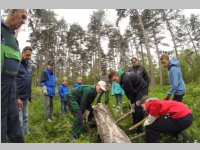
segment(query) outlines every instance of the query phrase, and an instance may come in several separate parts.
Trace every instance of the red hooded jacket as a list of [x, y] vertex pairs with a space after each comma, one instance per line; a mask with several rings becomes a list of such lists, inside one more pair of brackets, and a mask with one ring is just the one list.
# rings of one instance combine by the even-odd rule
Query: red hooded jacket
[[171, 100], [162, 101], [160, 100], [151, 100], [153, 101], [149, 101], [145, 103], [146, 112], [151, 115], [155, 117], [159, 117], [158, 118], [162, 116], [162, 115], [166, 115], [167, 114], [171, 116], [171, 118], [176, 119], [182, 118], [191, 113], [193, 112], [186, 106], [186, 105], [181, 102], [179, 102]]

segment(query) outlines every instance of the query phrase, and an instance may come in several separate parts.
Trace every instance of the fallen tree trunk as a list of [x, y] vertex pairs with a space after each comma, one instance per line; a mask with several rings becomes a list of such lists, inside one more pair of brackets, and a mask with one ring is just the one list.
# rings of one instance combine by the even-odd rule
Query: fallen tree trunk
[[118, 127], [114, 119], [113, 119], [111, 114], [106, 106], [100, 103], [93, 107], [93, 111], [97, 126], [98, 132], [103, 143], [131, 143], [131, 141], [128, 136], [127, 136], [123, 130]]

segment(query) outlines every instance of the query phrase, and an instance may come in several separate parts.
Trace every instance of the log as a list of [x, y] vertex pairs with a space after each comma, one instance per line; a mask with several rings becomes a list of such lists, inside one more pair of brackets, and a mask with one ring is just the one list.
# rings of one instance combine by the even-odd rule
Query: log
[[129, 138], [122, 129], [120, 129], [116, 123], [107, 107], [107, 106], [104, 105], [100, 103], [99, 103], [95, 106], [93, 106], [93, 111], [96, 122], [97, 127], [98, 131], [98, 132], [103, 143], [131, 143], [131, 140]]

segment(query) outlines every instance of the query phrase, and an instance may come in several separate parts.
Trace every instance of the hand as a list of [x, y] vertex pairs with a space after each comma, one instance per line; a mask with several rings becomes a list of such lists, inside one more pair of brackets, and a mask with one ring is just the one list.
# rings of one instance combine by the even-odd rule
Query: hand
[[164, 95], [163, 100], [169, 100], [169, 96], [165, 96]]
[[19, 99], [17, 100], [18, 108], [19, 112], [21, 112], [23, 108], [23, 103], [21, 99]]
[[42, 92], [45, 96], [46, 95], [48, 94], [46, 86], [43, 86], [42, 88]]
[[88, 122], [88, 118], [90, 111], [86, 110], [85, 111], [83, 115], [83, 123], [87, 123]]

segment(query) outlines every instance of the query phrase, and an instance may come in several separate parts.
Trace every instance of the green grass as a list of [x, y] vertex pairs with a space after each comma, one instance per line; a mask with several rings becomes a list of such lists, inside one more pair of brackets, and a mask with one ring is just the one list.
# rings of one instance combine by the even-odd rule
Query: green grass
[[[73, 120], [73, 117], [70, 112], [63, 114], [60, 111], [60, 102], [58, 94], [54, 98], [54, 112], [53, 114], [55, 118], [53, 122], [47, 122], [44, 118], [44, 100], [43, 96], [38, 88], [33, 88], [32, 95], [33, 95], [32, 102], [29, 103], [29, 127], [32, 135], [25, 135], [25, 142], [30, 143], [69, 143], [73, 142], [70, 137], [70, 132]], [[194, 117], [192, 126], [186, 130], [186, 134], [193, 137], [193, 139], [200, 141], [200, 87], [188, 83], [186, 95], [184, 97], [183, 102], [189, 106], [193, 112], [193, 117]], [[80, 137], [75, 143], [99, 143], [100, 139], [97, 132], [97, 128], [86, 125], [85, 128]], [[167, 92], [169, 87], [167, 86], [161, 87], [159, 86], [149, 92], [149, 96], [156, 97], [161, 99]], [[132, 118], [131, 116], [125, 120], [118, 125], [124, 130], [129, 137], [135, 136], [134, 131], [128, 131], [128, 129], [132, 124]], [[110, 96], [110, 100], [108, 106], [116, 121], [121, 115], [119, 109], [113, 108], [113, 104], [115, 104], [115, 100], [114, 96]], [[126, 96], [123, 96], [123, 103], [124, 113], [128, 112], [130, 108]], [[161, 135], [161, 142], [174, 142], [170, 136]], [[132, 142], [139, 143], [144, 143], [144, 138], [142, 137]], [[104, 102], [104, 94], [101, 101]]]

